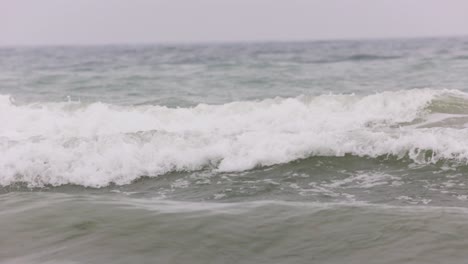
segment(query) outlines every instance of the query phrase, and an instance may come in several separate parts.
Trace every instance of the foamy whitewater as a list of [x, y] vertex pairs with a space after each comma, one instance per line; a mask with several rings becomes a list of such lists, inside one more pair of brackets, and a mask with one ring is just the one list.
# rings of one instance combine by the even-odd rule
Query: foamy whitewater
[[76, 47], [0, 47], [0, 239], [0, 255], [0, 263], [431, 263], [461, 263], [467, 259], [468, 215], [468, 40], [464, 38], [434, 39], [185, 45], [155, 45]]
[[[468, 157], [468, 129], [464, 129], [468, 120], [468, 95], [458, 91], [420, 89], [394, 92], [385, 92], [367, 96], [341, 95], [301, 96], [293, 98], [279, 98], [256, 101], [233, 102], [221, 105], [200, 105], [188, 108], [169, 108], [161, 106], [118, 106], [101, 103], [86, 104], [75, 102], [15, 105], [12, 97], [0, 96], [0, 123], [5, 124], [0, 129], [0, 183], [5, 186], [24, 181], [31, 187], [53, 185], [73, 184], [94, 187], [106, 186], [111, 183], [128, 184], [142, 176], [152, 177], [175, 171], [193, 171], [208, 169], [221, 172], [250, 170], [257, 167], [270, 166], [316, 156], [326, 156], [339, 157], [347, 154], [362, 157], [396, 156], [400, 158], [407, 156], [416, 163], [435, 163], [441, 159], [466, 164]], [[447, 113], [430, 110], [437, 104], [451, 105]], [[444, 120], [455, 120], [455, 124], [445, 124]], [[435, 119], [441, 114], [445, 114], [442, 120]]]

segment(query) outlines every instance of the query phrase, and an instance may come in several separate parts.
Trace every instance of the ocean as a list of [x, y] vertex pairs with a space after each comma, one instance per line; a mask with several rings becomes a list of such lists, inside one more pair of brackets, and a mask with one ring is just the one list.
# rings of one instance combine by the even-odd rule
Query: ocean
[[468, 38], [442, 38], [292, 42], [14, 47], [0, 47], [0, 263], [276, 263], [465, 263], [468, 258], [468, 73]]

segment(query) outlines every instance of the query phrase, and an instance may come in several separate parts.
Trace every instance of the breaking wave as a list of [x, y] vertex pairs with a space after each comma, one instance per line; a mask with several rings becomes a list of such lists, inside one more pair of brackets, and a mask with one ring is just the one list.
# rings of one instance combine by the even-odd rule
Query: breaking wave
[[454, 90], [415, 89], [406, 91], [386, 92], [366, 96], [342, 95], [301, 96], [294, 98], [278, 98], [255, 101], [234, 102], [221, 105], [200, 105], [189, 108], [172, 108], [151, 105], [131, 106], [119, 106], [100, 103], [87, 104], [71, 102], [16, 105], [11, 97], [6, 95], [0, 96], [0, 185], [5, 186], [20, 182], [35, 186], [72, 184], [95, 187], [101, 187], [111, 184], [127, 184], [142, 176], [155, 176], [174, 171], [191, 171], [205, 169], [220, 171], [242, 171], [259, 167], [285, 163], [314, 156], [343, 156], [347, 154], [365, 157], [377, 157], [387, 155], [410, 158], [415, 163], [433, 163], [443, 159], [465, 164], [468, 160], [468, 94]]

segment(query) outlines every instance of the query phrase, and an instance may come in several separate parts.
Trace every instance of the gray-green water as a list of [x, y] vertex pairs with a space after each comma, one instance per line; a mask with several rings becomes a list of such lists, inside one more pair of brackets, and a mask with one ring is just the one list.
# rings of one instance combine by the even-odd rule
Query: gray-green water
[[0, 255], [0, 263], [463, 263], [468, 257], [468, 206], [468, 38], [437, 39], [221, 44], [64, 47], [12, 47], [0, 49]]

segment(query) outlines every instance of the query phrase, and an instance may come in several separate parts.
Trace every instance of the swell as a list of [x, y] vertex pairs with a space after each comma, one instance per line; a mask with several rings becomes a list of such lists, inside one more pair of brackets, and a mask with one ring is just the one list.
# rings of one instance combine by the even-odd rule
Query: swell
[[380, 55], [366, 54], [362, 53], [364, 54], [357, 54], [348, 56], [331, 58], [326, 59], [309, 61], [309, 62], [319, 64], [335, 63], [344, 62], [364, 62], [369, 61], [392, 60], [404, 58], [403, 56], [390, 56]]
[[238, 172], [260, 167], [286, 163], [310, 157], [338, 157], [346, 155], [376, 158], [385, 156], [406, 157], [418, 164], [432, 164], [446, 159], [460, 164], [466, 164], [468, 157], [468, 130], [461, 126], [445, 126], [435, 111], [449, 112], [446, 105], [451, 109], [462, 109], [466, 103], [466, 95], [458, 91], [420, 89], [395, 92], [386, 92], [367, 96], [343, 95], [302, 96], [295, 98], [278, 98], [259, 101], [237, 102], [221, 105], [200, 105], [190, 108], [170, 108], [158, 106], [119, 106], [96, 103], [88, 105], [77, 103], [59, 103], [37, 104], [17, 106], [7, 97], [0, 98], [0, 121], [3, 125], [0, 129], [0, 184], [6, 186], [20, 182], [33, 186], [74, 184], [83, 186], [102, 187], [112, 183], [120, 185], [130, 183], [142, 176], [156, 176], [175, 171], [193, 171], [205, 169], [221, 172]]
[[455, 60], [468, 60], [468, 55], [458, 55], [460, 56], [456, 56], [451, 59]]
[[380, 60], [384, 60], [397, 59], [402, 57], [400, 56], [384, 56], [380, 55], [364, 54], [356, 54], [351, 56], [350, 56], [345, 59], [347, 61], [365, 61]]

